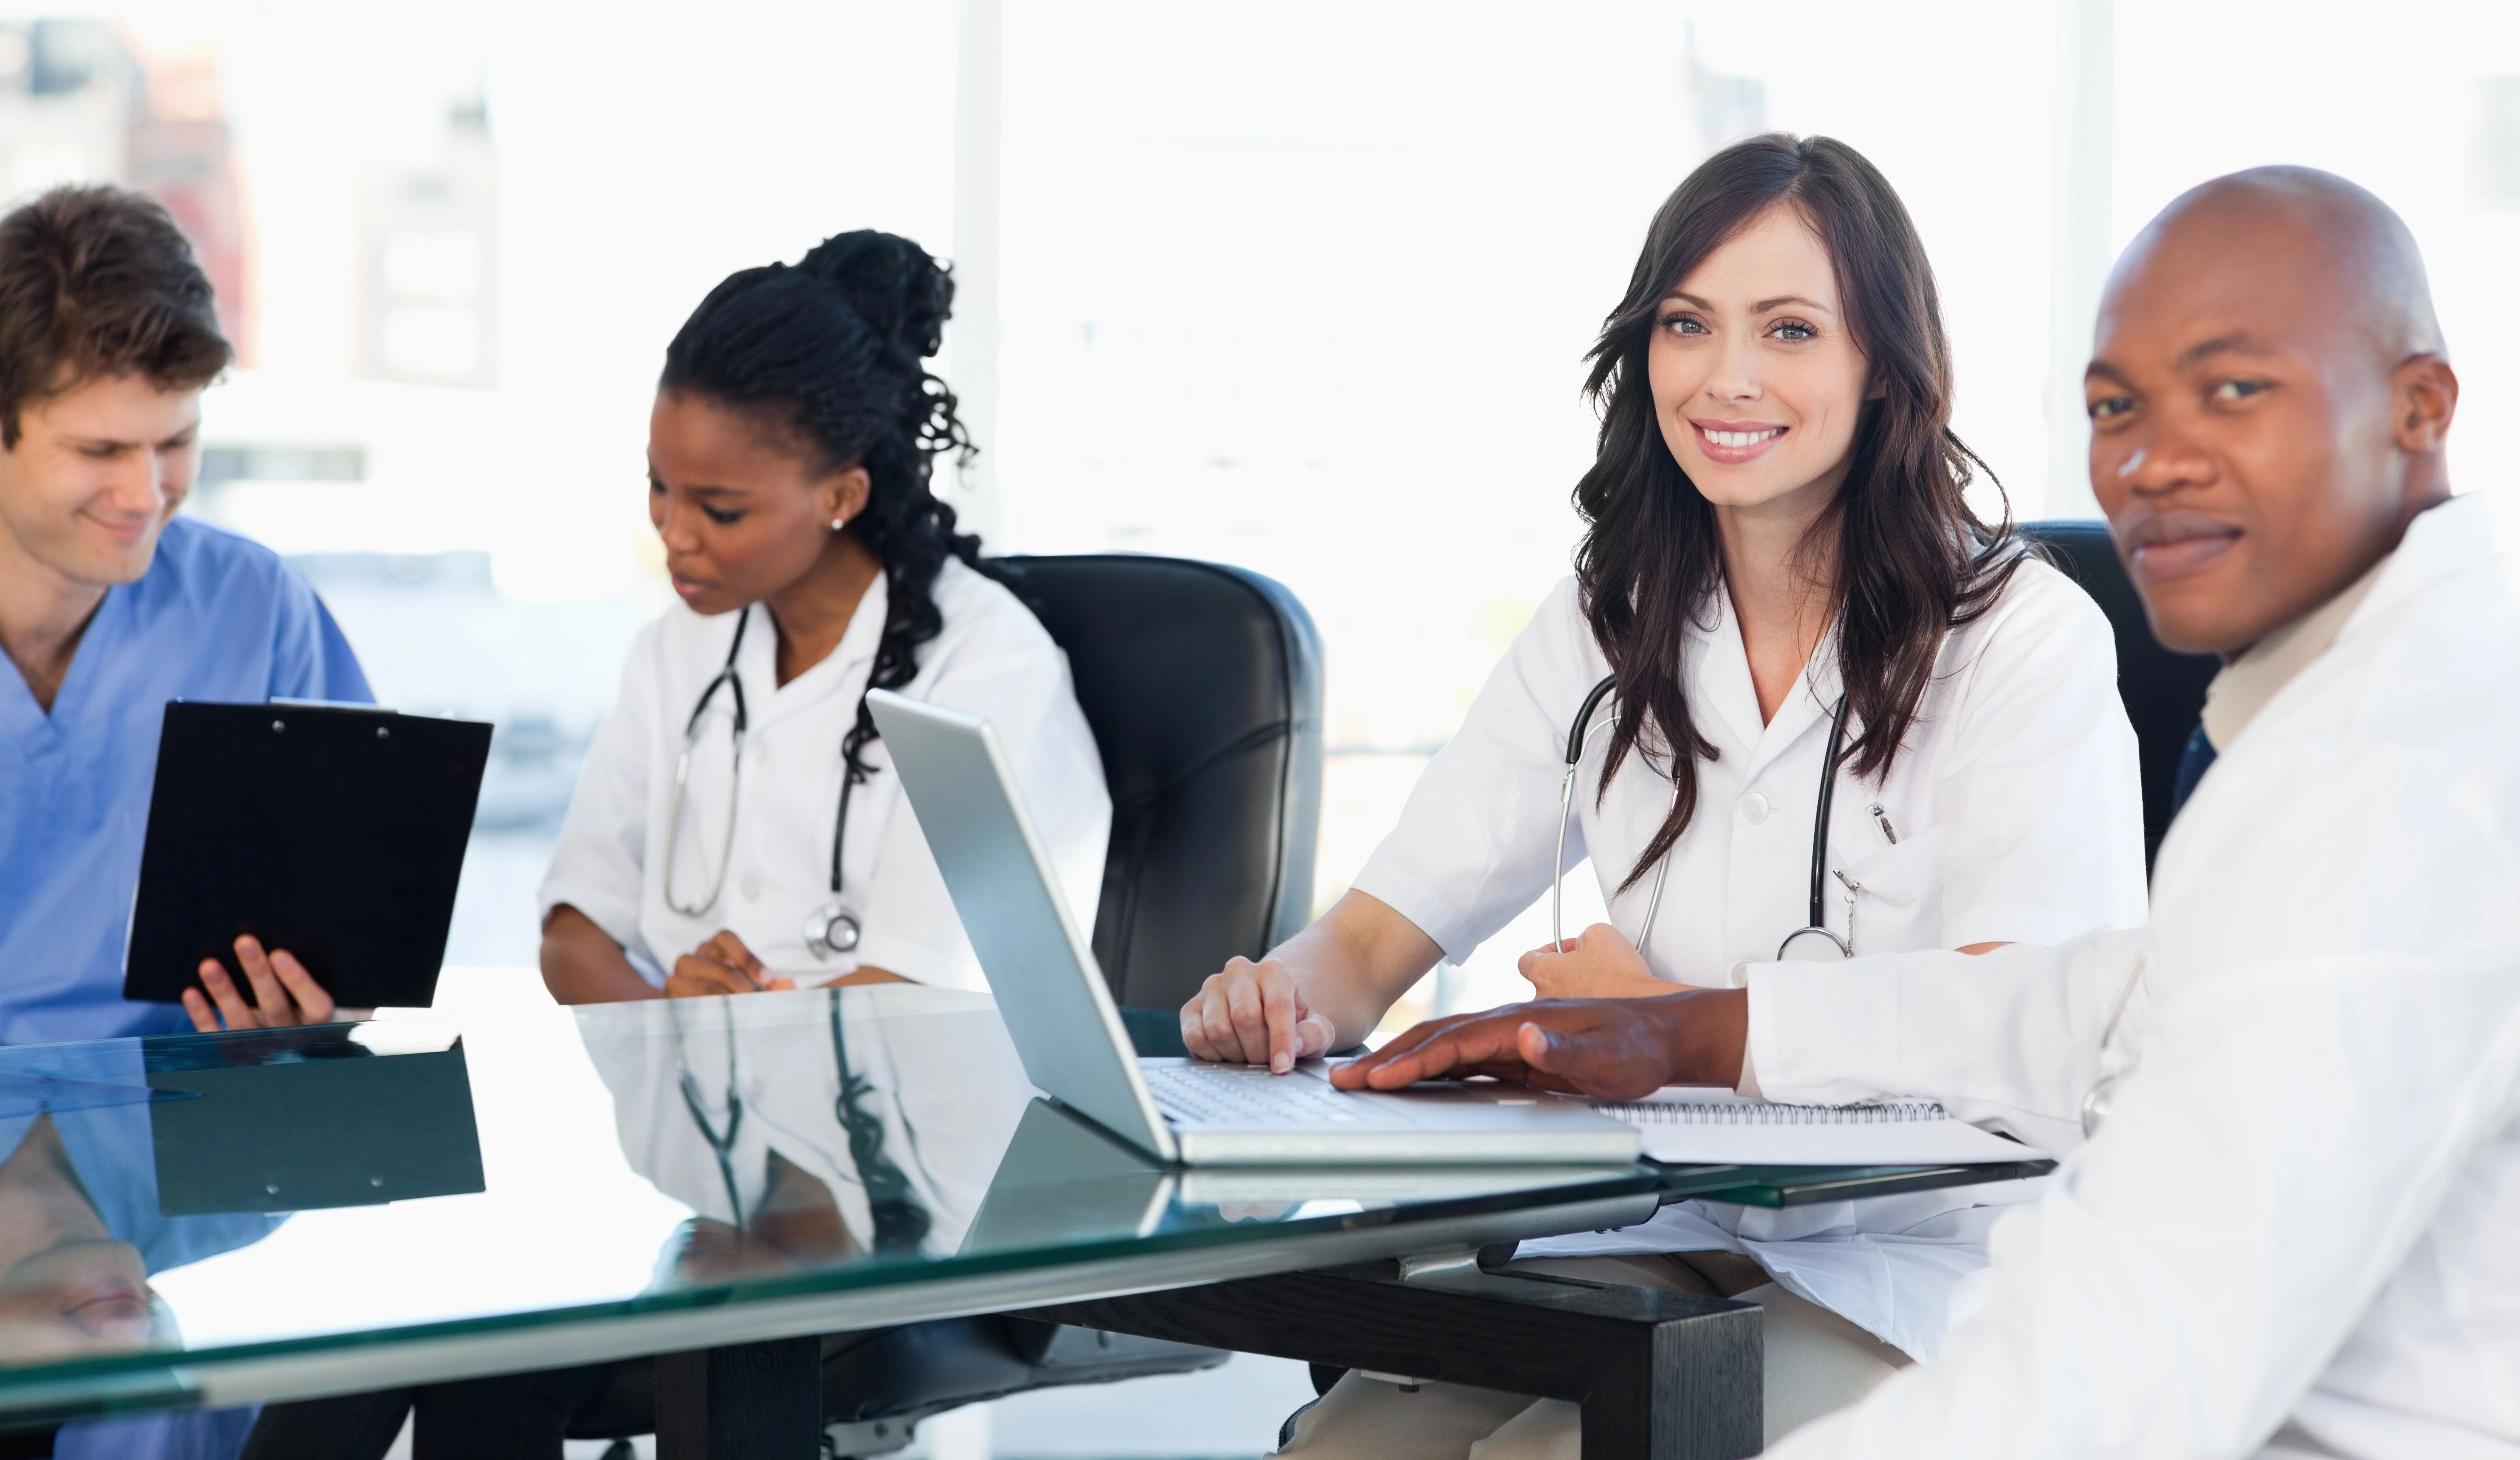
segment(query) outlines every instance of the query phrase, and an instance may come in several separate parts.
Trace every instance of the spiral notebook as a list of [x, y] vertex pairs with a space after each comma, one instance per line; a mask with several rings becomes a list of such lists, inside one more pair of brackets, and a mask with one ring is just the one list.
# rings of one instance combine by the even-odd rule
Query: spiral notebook
[[1642, 1128], [1643, 1157], [1668, 1164], [1725, 1164], [1770, 1166], [1927, 1166], [2004, 1163], [2043, 1159], [2039, 1151], [1951, 1118], [1940, 1104], [1918, 1099], [1841, 1106], [1794, 1105], [1747, 1098], [1720, 1088], [1674, 1086], [1636, 1102], [1596, 1102], [1594, 1109]]

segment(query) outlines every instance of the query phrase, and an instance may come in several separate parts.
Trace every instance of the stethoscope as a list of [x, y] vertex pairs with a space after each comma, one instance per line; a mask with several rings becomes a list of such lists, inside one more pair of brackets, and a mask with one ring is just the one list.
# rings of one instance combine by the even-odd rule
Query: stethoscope
[[[1847, 890], [1849, 928], [1844, 939], [1824, 926], [1827, 837], [1837, 768], [1843, 757], [1848, 699], [1842, 692], [1832, 711], [1830, 731], [1823, 761], [1815, 818], [1808, 906], [1809, 924], [1787, 935], [1777, 951], [1780, 962], [1799, 940], [1816, 936], [1825, 941], [1841, 958], [1853, 956], [1855, 900], [1862, 886], [1840, 872], [1836, 874]], [[1615, 686], [1616, 675], [1609, 675], [1594, 686], [1579, 707], [1568, 735], [1560, 792], [1560, 817], [1551, 897], [1552, 947], [1565, 951], [1562, 929], [1562, 877], [1566, 835], [1571, 817], [1578, 771], [1597, 708]], [[1646, 946], [1663, 895], [1669, 868], [1668, 851], [1658, 864], [1642, 923], [1634, 942], [1640, 951]], [[1876, 806], [1873, 813], [1895, 844], [1887, 819]]]
[[2114, 1041], [2118, 1027], [2146, 969], [2139, 961], [2124, 982], [2101, 1033], [2099, 1054], [2100, 1076], [2088, 1090], [2080, 1108], [2080, 1125], [2086, 1139], [2095, 1136], [2112, 1112], [2119, 1084], [2136, 1064], [2132, 1055]]
[[[723, 667], [704, 688], [688, 719], [678, 761], [666, 837], [663, 894], [668, 908], [683, 916], [699, 917], [718, 902], [731, 861], [743, 744], [748, 728], [748, 710], [737, 664], [749, 617], [749, 605], [742, 609]], [[733, 702], [732, 759], [727, 819], [715, 875], [706, 896], [689, 907], [674, 900], [675, 861], [691, 768], [704, 715], [721, 686], [729, 687]], [[862, 938], [862, 924], [843, 905], [843, 852], [852, 792], [858, 775], [844, 767], [832, 845], [829, 899], [809, 913], [804, 926], [805, 945], [819, 958], [854, 951]]]
[[[918, 1251], [934, 1224], [932, 1216], [921, 1201], [910, 1178], [887, 1154], [882, 1120], [864, 1104], [876, 1091], [874, 1084], [851, 1068], [842, 1014], [842, 990], [829, 990], [828, 1010], [838, 1082], [833, 1113], [843, 1131], [869, 1205], [875, 1252]], [[722, 1130], [713, 1121], [691, 1065], [675, 1000], [667, 1000], [666, 1015], [675, 1054], [681, 1097], [693, 1122], [713, 1154], [729, 1200], [734, 1227], [745, 1227], [744, 1206], [733, 1160], [746, 1108], [741, 1094], [736, 1033], [731, 1015], [725, 1025], [727, 1049], [726, 1123]]]
[[742, 1200], [731, 1158], [742, 1125], [744, 1109], [738, 1083], [737, 1044], [732, 1018], [725, 1025], [728, 1074], [725, 1099], [727, 1122], [723, 1131], [710, 1120], [698, 1083], [691, 1068], [675, 999], [666, 1001], [666, 1016], [673, 1044], [682, 1098], [691, 1117], [713, 1153], [730, 1204], [733, 1225], [740, 1229], [745, 1225]]

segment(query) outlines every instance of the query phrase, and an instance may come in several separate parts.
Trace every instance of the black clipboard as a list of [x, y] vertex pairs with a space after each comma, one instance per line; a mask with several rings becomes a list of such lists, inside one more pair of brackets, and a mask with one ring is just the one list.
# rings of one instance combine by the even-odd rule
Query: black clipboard
[[125, 965], [126, 999], [177, 1002], [204, 958], [215, 957], [239, 974], [232, 944], [243, 933], [293, 953], [343, 1007], [428, 1006], [433, 996], [492, 730], [488, 724], [407, 715], [365, 707], [288, 701], [234, 705], [178, 701], [166, 705]]

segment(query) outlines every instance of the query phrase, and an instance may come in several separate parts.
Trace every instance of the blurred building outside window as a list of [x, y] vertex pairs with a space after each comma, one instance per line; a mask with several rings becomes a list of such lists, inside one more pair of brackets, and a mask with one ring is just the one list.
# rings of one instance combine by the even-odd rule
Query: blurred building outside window
[[[966, 397], [985, 454], [946, 488], [999, 552], [1144, 551], [1231, 559], [1282, 578], [1313, 608], [1328, 642], [1330, 767], [1317, 902], [1336, 897], [1567, 558], [1579, 527], [1566, 499], [1590, 453], [1582, 360], [1662, 196], [1710, 149], [1766, 127], [1845, 137], [1900, 188], [1935, 257], [1958, 366], [1958, 430], [1996, 467], [2017, 515], [2090, 512], [2077, 379], [2102, 274], [2137, 226], [2178, 191], [2232, 166], [2290, 159], [2340, 169], [2400, 206], [2423, 242], [2471, 407], [2459, 423], [2459, 479], [2501, 497], [2520, 302], [2506, 265], [2520, 221], [2520, 15], [2499, 4], [2419, 4], [2420, 25], [2373, 27], [2368, 5], [2320, 0], [2271, 27], [2261, 8], [2151, 0], [1958, 0], [1890, 11], [1841, 0], [1756, 9], [1619, 0], [1555, 10], [1425, 4], [1180, 7], [1146, 1], [581, 9], [455, 1], [428, 12], [211, 1], [115, 16], [0, 10], [0, 198], [67, 181], [114, 180], [156, 192], [196, 238], [242, 359], [207, 400], [207, 454], [192, 509], [291, 554], [341, 616], [383, 696], [407, 708], [489, 717], [501, 727], [451, 958], [529, 964], [532, 885], [631, 636], [667, 601], [644, 509], [644, 420], [663, 341], [716, 280], [851, 226], [889, 227], [959, 257], [964, 310], [939, 368]], [[1546, 935], [1537, 908], [1401, 1012], [1512, 997], [1514, 955]], [[1570, 921], [1598, 915], [1591, 875], [1569, 877]]]
[[[466, 986], [536, 990], [533, 891], [632, 636], [670, 601], [645, 508], [645, 422], [665, 340], [719, 279], [854, 226], [898, 231], [957, 259], [961, 312], [937, 370], [960, 391], [985, 454], [941, 488], [1001, 553], [1141, 551], [1232, 560], [1281, 578], [1310, 605], [1327, 639], [1330, 745], [1316, 905], [1344, 890], [1510, 640], [1568, 566], [1593, 422], [1578, 394], [1594, 331], [1620, 293], [1655, 204], [1711, 149], [1767, 127], [1843, 137], [1899, 188], [1935, 261], [1957, 367], [1957, 429], [2000, 473], [2016, 516], [2090, 513], [2078, 379], [2105, 269], [2140, 224], [2181, 190], [2233, 167], [2293, 160], [2345, 172], [2400, 208], [2423, 244], [2465, 394], [2452, 471], [2512, 521], [2520, 306], [2520, 8], [2488, 0], [2305, 0], [2276, 12], [2232, 0], [1816, 0], [1743, 8], [1694, 0], [1601, 0], [1578, 6], [1297, 0], [1202, 6], [1122, 0], [560, 5], [552, 0], [444, 0], [426, 8], [229, 0], [87, 11], [0, 1], [0, 201], [64, 182], [117, 181], [162, 198], [202, 250], [241, 365], [209, 393], [196, 512], [287, 553], [337, 612], [386, 703], [498, 726], [448, 955]], [[1309, 1389], [1299, 1366], [1244, 1359], [1207, 1376], [976, 1405], [922, 1438], [934, 1459], [1247, 1453]], [[1545, 901], [1458, 966], [1430, 974], [1389, 1022], [1518, 997], [1515, 956], [1546, 939]], [[359, 1268], [305, 1217], [290, 1228], [316, 1266]], [[1591, 868], [1567, 876], [1569, 925], [1599, 916]]]

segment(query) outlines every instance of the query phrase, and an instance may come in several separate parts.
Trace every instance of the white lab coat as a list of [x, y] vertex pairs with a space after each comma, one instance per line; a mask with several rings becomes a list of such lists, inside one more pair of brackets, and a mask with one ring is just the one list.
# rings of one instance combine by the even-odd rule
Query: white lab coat
[[[2358, 1457], [2520, 1456], [2520, 620], [2481, 503], [2462, 497], [2422, 515], [2334, 643], [2267, 703], [2212, 767], [2161, 850], [2152, 927], [1982, 957], [1925, 954], [1751, 971], [1751, 1044], [1768, 1093], [1800, 1101], [1928, 1094], [2067, 1157], [2042, 1202], [2008, 1213], [1939, 1361], [1897, 1377], [1859, 1406], [1807, 1428], [1772, 1453], [1788, 1456], [2247, 1456], [2264, 1444]], [[2100, 1071], [2100, 1035], [2119, 993], [2140, 971], [2112, 1045], [2136, 1060], [2098, 1140], [2081, 1142], [2078, 1106]]]
[[[1913, 729], [1882, 784], [1842, 774], [1832, 807], [1828, 863], [1862, 884], [1854, 930], [1858, 951], [1951, 948], [1983, 941], [2056, 942], [2093, 928], [2140, 926], [2146, 913], [2137, 744], [2117, 695], [2114, 640], [2102, 611], [2053, 567], [2025, 562], [1987, 613], [1948, 635]], [[1460, 733], [1430, 762], [1399, 823], [1353, 884], [1403, 912], [1459, 961], [1550, 888], [1566, 734], [1583, 696], [1608, 670], [1568, 580], [1546, 601], [1484, 686]], [[1717, 754], [1698, 763], [1699, 812], [1672, 851], [1669, 883], [1643, 953], [1657, 977], [1699, 986], [1730, 986], [1737, 964], [1774, 957], [1780, 940], [1807, 921], [1813, 817], [1839, 675], [1826, 649], [1764, 727], [1729, 595], [1718, 591], [1684, 649], [1692, 715]], [[1687, 1203], [1623, 1231], [1526, 1244], [1530, 1256], [1724, 1249], [1750, 1253], [1787, 1287], [1920, 1357], [1938, 1346], [1953, 1285], [1982, 1265], [1992, 1204], [2025, 1199], [2025, 1182], [1776, 1212]], [[1585, 755], [1564, 864], [1590, 857], [1618, 929], [1633, 941], [1641, 928], [1653, 875], [1611, 897], [1668, 810], [1671, 783], [1630, 760], [1601, 799], [1595, 794], [1610, 732], [1597, 728]], [[1833, 877], [1824, 911], [1831, 930], [1847, 931], [1844, 891]]]
[[[863, 941], [853, 953], [819, 957], [804, 942], [807, 917], [831, 899], [831, 860], [843, 766], [840, 750], [870, 677], [884, 617], [887, 584], [879, 577], [867, 593], [837, 647], [787, 686], [776, 685], [775, 635], [765, 609], [756, 605], [737, 661], [751, 720], [734, 796], [735, 835], [722, 891], [698, 917], [676, 912], [665, 898], [665, 845], [686, 726], [703, 689], [724, 665], [738, 616], [700, 617], [678, 603], [643, 632], [631, 650], [617, 703], [592, 742], [540, 899], [542, 915], [563, 902], [576, 907], [623, 947], [635, 967], [660, 987], [674, 960], [721, 930], [733, 930], [773, 973], [815, 984], [871, 964], [919, 983], [985, 992], [987, 984], [879, 738], [861, 753], [874, 774], [853, 792], [843, 859], [843, 904], [863, 921]], [[943, 631], [918, 649], [919, 671], [901, 693], [978, 714], [993, 723], [1080, 926], [1093, 926], [1111, 817], [1097, 747], [1075, 699], [1065, 656], [1033, 615], [998, 582], [949, 559], [933, 588]], [[733, 696], [721, 687], [702, 718], [673, 866], [673, 900], [689, 907], [707, 895], [730, 815]]]

